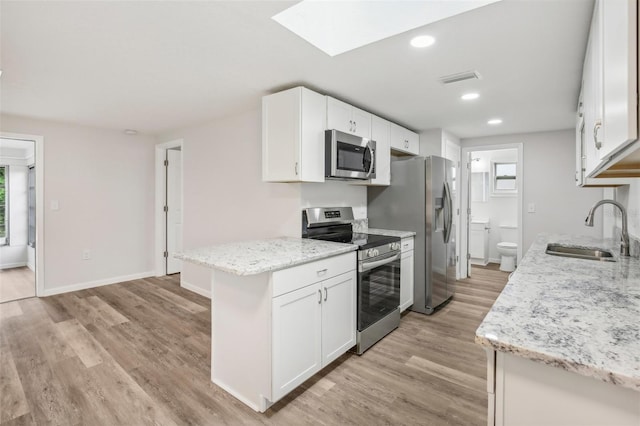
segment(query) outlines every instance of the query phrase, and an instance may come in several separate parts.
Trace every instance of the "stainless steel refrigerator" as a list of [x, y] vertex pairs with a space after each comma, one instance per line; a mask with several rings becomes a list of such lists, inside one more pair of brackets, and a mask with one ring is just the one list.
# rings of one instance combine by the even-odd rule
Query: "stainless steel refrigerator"
[[456, 268], [454, 210], [454, 190], [455, 167], [452, 161], [437, 156], [413, 157], [391, 161], [391, 184], [387, 187], [368, 187], [368, 217], [369, 227], [417, 232], [414, 242], [414, 304], [410, 309], [419, 313], [429, 314], [449, 300], [455, 292]]

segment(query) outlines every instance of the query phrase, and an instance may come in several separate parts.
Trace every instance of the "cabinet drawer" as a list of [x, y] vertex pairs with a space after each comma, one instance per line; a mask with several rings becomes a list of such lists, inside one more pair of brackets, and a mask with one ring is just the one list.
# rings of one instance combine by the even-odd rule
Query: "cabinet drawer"
[[407, 238], [403, 238], [401, 241], [401, 251], [404, 252], [415, 249], [414, 248], [414, 239], [413, 237], [409, 237]]
[[355, 252], [347, 253], [332, 257], [273, 272], [272, 278], [273, 286], [273, 297], [281, 295], [309, 285], [356, 269], [356, 256]]

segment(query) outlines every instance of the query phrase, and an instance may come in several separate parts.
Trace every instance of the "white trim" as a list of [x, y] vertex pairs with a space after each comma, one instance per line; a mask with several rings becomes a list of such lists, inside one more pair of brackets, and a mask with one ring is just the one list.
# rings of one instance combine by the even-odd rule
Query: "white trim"
[[80, 283], [49, 289], [45, 289], [44, 293], [39, 296], [48, 296], [92, 288], [107, 285], [125, 282], [140, 279], [152, 277], [154, 276], [154, 270], [140, 273], [123, 276], [115, 277], [87, 282]]
[[198, 286], [188, 282], [181, 280], [180, 286], [183, 288], [205, 297], [209, 299], [211, 299], [211, 292], [210, 290], [206, 290]]
[[20, 267], [28, 266], [28, 262], [18, 262], [14, 263], [4, 264], [0, 265], [0, 270], [5, 269], [15, 268]]
[[[155, 236], [154, 251], [155, 275], [157, 277], [166, 275], [165, 263], [163, 254], [165, 249], [165, 236], [166, 230], [164, 226], [164, 212], [163, 210], [165, 198], [165, 173], [164, 168], [165, 152], [167, 149], [180, 147], [184, 152], [183, 139], [178, 139], [158, 144], [155, 147], [155, 187]], [[182, 210], [184, 215], [184, 208]]]
[[[470, 206], [468, 202], [469, 186], [469, 154], [472, 152], [511, 149], [517, 149], [518, 153], [517, 168], [519, 179], [517, 179], [517, 205], [518, 247], [517, 251], [516, 264], [519, 264], [522, 258], [523, 236], [523, 200], [524, 196], [523, 192], [524, 172], [523, 149], [523, 143], [515, 143], [462, 147], [461, 164], [461, 205], [460, 226], [461, 236], [459, 240], [461, 248], [460, 257], [464, 260], [468, 251], [468, 210]], [[461, 277], [469, 277], [468, 261], [461, 262]]]
[[44, 246], [44, 193], [45, 189], [44, 182], [44, 137], [37, 135], [20, 134], [4, 132], [0, 132], [1, 138], [31, 141], [35, 142], [35, 160], [36, 182], [36, 257], [35, 255], [36, 268], [35, 272], [36, 278], [36, 296], [40, 297], [44, 295], [45, 289]]

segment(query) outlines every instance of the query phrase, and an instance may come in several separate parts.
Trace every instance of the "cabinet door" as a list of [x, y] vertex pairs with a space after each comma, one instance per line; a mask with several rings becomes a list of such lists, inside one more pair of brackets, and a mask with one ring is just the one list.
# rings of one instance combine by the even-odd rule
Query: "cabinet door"
[[324, 182], [325, 162], [325, 138], [324, 133], [326, 122], [326, 101], [324, 96], [303, 87], [302, 92], [302, 97], [301, 124], [300, 128], [301, 132], [300, 155], [300, 165], [299, 172], [300, 180], [304, 182]]
[[321, 341], [322, 299], [321, 285], [318, 283], [272, 298], [272, 337], [273, 341], [272, 352], [272, 401], [275, 402], [320, 370], [322, 365], [321, 352]]
[[410, 250], [402, 253], [401, 258], [400, 288], [400, 307], [402, 313], [413, 304], [414, 298], [414, 251]]
[[618, 151], [637, 139], [637, 48], [636, 32], [637, 28], [637, 0], [600, 0], [602, 45], [603, 123], [603, 131], [602, 146], [599, 150], [599, 159], [606, 160], [612, 154]]
[[322, 282], [323, 299], [322, 314], [322, 367], [326, 366], [356, 344], [356, 270], [334, 277]]
[[375, 166], [376, 172], [376, 178], [372, 179], [370, 183], [373, 185], [384, 185], [388, 186], [390, 183], [390, 122], [376, 116], [372, 116], [371, 138], [376, 142]]
[[263, 181], [279, 182], [294, 181], [300, 181], [299, 167], [300, 145], [301, 88], [294, 88], [289, 90], [262, 97], [262, 165]]
[[391, 139], [390, 144], [393, 149], [409, 154], [418, 155], [419, 151], [419, 135], [409, 130], [394, 123], [391, 123]]
[[416, 133], [405, 129], [406, 133], [405, 132], [407, 143], [407, 149], [410, 153], [415, 155], [419, 155], [419, 135]]
[[352, 107], [353, 133], [358, 136], [369, 139], [371, 138], [372, 116], [371, 114], [363, 110], [359, 109], [355, 107]]
[[335, 129], [343, 132], [353, 134], [354, 130], [352, 115], [352, 106], [346, 103], [327, 96], [327, 129]]

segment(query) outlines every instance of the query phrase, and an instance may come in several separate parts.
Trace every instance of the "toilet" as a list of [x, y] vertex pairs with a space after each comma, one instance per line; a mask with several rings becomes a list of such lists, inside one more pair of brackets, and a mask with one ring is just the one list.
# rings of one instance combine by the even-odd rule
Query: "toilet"
[[517, 227], [508, 225], [499, 225], [501, 241], [497, 245], [497, 250], [501, 257], [500, 270], [508, 272], [514, 271], [516, 266], [517, 248], [518, 248], [517, 243], [511, 241], [517, 241]]

